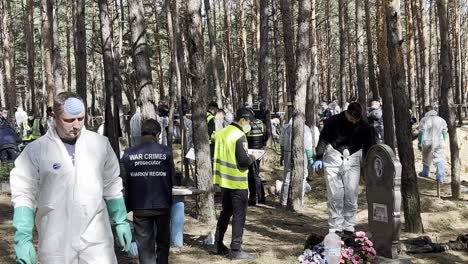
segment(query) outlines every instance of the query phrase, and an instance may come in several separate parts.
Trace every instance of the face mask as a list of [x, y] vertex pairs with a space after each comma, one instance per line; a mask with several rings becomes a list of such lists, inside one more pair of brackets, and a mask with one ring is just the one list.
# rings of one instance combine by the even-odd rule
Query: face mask
[[251, 129], [251, 128], [250, 124], [247, 124], [242, 127], [242, 128], [245, 133], [248, 133]]

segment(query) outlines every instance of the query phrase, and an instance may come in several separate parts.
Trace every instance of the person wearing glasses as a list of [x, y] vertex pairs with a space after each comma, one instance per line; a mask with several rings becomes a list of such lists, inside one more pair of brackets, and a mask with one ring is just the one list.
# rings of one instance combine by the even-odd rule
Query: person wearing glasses
[[376, 143], [374, 130], [370, 126], [363, 118], [363, 110], [361, 104], [354, 102], [348, 106], [347, 110], [331, 117], [325, 121], [324, 127], [321, 133], [316, 151], [315, 161], [313, 165], [314, 172], [323, 168], [326, 181], [328, 201], [329, 219], [329, 230], [338, 234], [350, 236], [355, 232], [358, 195], [361, 162], [366, 155], [371, 146]]

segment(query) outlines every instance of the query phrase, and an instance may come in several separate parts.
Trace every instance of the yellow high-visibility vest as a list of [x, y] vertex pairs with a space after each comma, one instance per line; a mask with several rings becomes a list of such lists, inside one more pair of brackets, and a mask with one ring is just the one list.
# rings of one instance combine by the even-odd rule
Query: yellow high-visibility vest
[[[23, 123], [23, 135], [22, 140], [25, 141], [31, 141], [37, 139], [41, 136], [39, 119], [34, 119], [32, 127], [32, 129], [29, 125], [28, 120], [25, 120]], [[32, 130], [32, 133], [28, 133], [29, 130]]]
[[234, 189], [248, 189], [248, 167], [244, 168], [240, 168], [237, 163], [235, 152], [236, 152], [236, 143], [238, 139], [245, 137], [245, 133], [241, 130], [233, 125], [229, 125], [216, 133], [215, 140], [216, 141], [214, 150], [213, 173], [213, 183], [218, 185], [223, 188]]

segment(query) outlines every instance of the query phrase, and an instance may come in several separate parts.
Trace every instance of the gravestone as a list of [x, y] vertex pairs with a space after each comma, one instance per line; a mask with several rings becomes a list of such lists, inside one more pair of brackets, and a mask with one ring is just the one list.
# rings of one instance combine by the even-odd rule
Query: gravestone
[[368, 206], [368, 213], [369, 229], [371, 233], [373, 243], [378, 255], [389, 258], [394, 259], [398, 258], [398, 251], [401, 225], [400, 218], [401, 196], [400, 188], [401, 186], [401, 165], [392, 149], [388, 146], [384, 144], [376, 144], [368, 151], [364, 166], [364, 173], [366, 181], [366, 190]]

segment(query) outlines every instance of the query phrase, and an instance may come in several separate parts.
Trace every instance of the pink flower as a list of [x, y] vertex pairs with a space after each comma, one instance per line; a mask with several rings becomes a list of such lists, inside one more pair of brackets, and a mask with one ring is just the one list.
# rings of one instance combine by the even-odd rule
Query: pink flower
[[355, 264], [363, 264], [363, 262], [362, 258], [358, 255], [354, 255], [351, 259], [352, 263]]
[[341, 259], [344, 260], [349, 260], [353, 254], [353, 250], [350, 248], [342, 248], [341, 253]]
[[372, 247], [373, 247], [373, 242], [369, 240], [366, 241], [367, 246]]
[[357, 233], [356, 231], [356, 237], [362, 238], [366, 237], [366, 233], [362, 231], [358, 231]]

